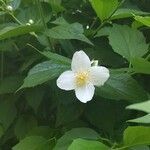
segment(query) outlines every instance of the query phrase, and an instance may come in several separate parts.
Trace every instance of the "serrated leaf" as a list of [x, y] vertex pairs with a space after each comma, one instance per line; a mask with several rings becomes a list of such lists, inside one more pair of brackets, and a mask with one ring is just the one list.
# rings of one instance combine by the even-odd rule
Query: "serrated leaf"
[[48, 81], [53, 79], [57, 77], [64, 71], [69, 69], [69, 66], [67, 65], [62, 65], [55, 63], [52, 61], [48, 61], [38, 64], [30, 70], [27, 76], [24, 80], [24, 84], [22, 85], [20, 89], [29, 87], [33, 87]]
[[81, 139], [79, 138], [80, 139], [75, 139], [69, 147], [68, 150], [108, 150], [111, 149], [102, 143], [97, 141], [93, 141]]
[[72, 23], [74, 24], [70, 24], [60, 25], [55, 27], [51, 29], [48, 29], [45, 33], [47, 36], [55, 39], [74, 39], [82, 41], [87, 43], [91, 45], [93, 45], [89, 40], [83, 33], [84, 33], [83, 26], [81, 24], [77, 23]]
[[147, 95], [143, 88], [133, 79], [130, 75], [121, 73], [117, 73], [115, 74], [111, 74], [109, 79], [104, 85], [104, 86], [97, 88], [97, 94], [105, 98], [119, 100], [128, 100], [136, 102], [139, 101], [143, 100], [147, 100]]
[[118, 0], [89, 0], [91, 4], [97, 15], [102, 21], [110, 17], [115, 10], [118, 6], [119, 2], [118, 4]]
[[129, 61], [134, 57], [141, 57], [146, 53], [148, 52], [148, 48], [149, 46], [150, 45], [146, 44], [145, 38], [141, 32], [135, 29], [130, 28], [129, 26], [123, 25], [114, 25], [109, 35], [109, 42], [115, 52], [119, 54], [125, 58]]

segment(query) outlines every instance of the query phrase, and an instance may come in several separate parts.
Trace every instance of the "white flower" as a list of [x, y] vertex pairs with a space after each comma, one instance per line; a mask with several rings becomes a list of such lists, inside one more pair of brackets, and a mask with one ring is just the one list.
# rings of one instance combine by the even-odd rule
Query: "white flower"
[[76, 97], [82, 102], [85, 103], [93, 99], [95, 88], [94, 86], [102, 86], [108, 79], [110, 75], [109, 76], [109, 71], [106, 67], [100, 66], [91, 66], [91, 62], [89, 58], [85, 53], [84, 51], [78, 51], [76, 52], [75, 52], [72, 59], [71, 68], [73, 70], [66, 71], [60, 75], [60, 76], [57, 80], [57, 85], [60, 89], [67, 90], [75, 90]]

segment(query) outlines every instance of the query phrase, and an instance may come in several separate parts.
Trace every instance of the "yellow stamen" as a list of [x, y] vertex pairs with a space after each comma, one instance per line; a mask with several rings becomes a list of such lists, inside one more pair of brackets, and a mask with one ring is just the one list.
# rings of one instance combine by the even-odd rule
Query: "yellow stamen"
[[89, 80], [89, 76], [88, 72], [79, 72], [78, 74], [77, 72], [76, 78], [76, 82], [77, 86], [81, 86], [85, 85], [88, 81]]

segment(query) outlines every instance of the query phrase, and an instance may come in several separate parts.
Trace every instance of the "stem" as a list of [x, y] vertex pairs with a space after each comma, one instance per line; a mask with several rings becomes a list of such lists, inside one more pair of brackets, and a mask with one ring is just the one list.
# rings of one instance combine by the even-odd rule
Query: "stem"
[[150, 58], [150, 54], [148, 54], [146, 58], [147, 62]]
[[4, 68], [4, 52], [2, 50], [1, 55], [1, 69], [0, 80], [2, 81], [3, 80]]
[[95, 31], [93, 35], [94, 37], [96, 33], [109, 21], [113, 15], [124, 2], [126, 0], [122, 0], [118, 5], [116, 8], [107, 19], [104, 20], [101, 24]]
[[22, 23], [12, 14], [14, 13], [9, 13], [12, 17], [18, 24], [22, 25]]
[[[42, 7], [40, 0], [37, 0], [37, 3], [40, 15], [43, 25], [46, 31], [48, 28], [44, 18], [44, 15]], [[46, 36], [47, 40], [49, 44], [50, 49], [53, 50], [51, 42], [49, 37]]]

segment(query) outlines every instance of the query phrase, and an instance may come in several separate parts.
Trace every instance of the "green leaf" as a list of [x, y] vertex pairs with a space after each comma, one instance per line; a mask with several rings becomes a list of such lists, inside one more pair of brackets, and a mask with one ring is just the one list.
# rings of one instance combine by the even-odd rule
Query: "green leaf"
[[87, 43], [91, 45], [93, 45], [83, 33], [84, 33], [84, 30], [82, 25], [78, 23], [72, 23], [74, 24], [70, 24], [60, 25], [55, 27], [51, 29], [48, 29], [45, 33], [47, 36], [55, 39], [74, 39], [82, 41]]
[[39, 53], [43, 55], [49, 59], [50, 59], [55, 62], [61, 64], [70, 65], [71, 64], [71, 60], [68, 58], [55, 53], [53, 53], [49, 51], [42, 51], [44, 52], [38, 51]]
[[[58, 98], [58, 103], [56, 115], [56, 127], [58, 127], [62, 125], [66, 125], [71, 122], [75, 121], [81, 116], [83, 109], [82, 111], [82, 107], [81, 103], [77, 103], [76, 100], [76, 98], [73, 92], [67, 93], [61, 91], [60, 94], [57, 90], [56, 93], [57, 91], [57, 97], [55, 96], [54, 95], [54, 99]], [[65, 102], [61, 100], [62, 96], [65, 100]], [[67, 107], [67, 112], [66, 110]]]
[[64, 11], [65, 9], [61, 4], [61, 0], [49, 0], [50, 6], [51, 4], [52, 10], [53, 12], [58, 13]]
[[125, 149], [127, 147], [131, 147], [141, 145], [150, 145], [150, 134], [147, 133], [150, 133], [150, 127], [138, 126], [134, 126], [136, 127], [129, 127], [124, 131], [124, 135], [123, 139], [124, 147], [126, 147], [121, 149]]
[[0, 127], [0, 139], [2, 137], [4, 133], [4, 130], [1, 124]]
[[0, 122], [2, 125], [5, 131], [6, 130], [9, 128], [9, 127], [13, 122], [17, 114], [17, 111], [13, 100], [11, 99], [4, 99], [6, 100], [1, 100], [0, 103]]
[[57, 77], [64, 71], [69, 69], [69, 66], [67, 65], [62, 65], [55, 63], [52, 61], [45, 61], [47, 62], [43, 62], [39, 64], [38, 64], [30, 70], [27, 77], [25, 78], [24, 83], [21, 87], [20, 89], [29, 87], [33, 87], [48, 81], [53, 79]]
[[121, 55], [129, 61], [130, 61], [132, 57], [141, 57], [146, 53], [148, 52], [148, 48], [149, 46], [150, 45], [146, 44], [145, 38], [141, 32], [135, 29], [133, 29], [125, 25], [114, 25], [110, 32], [109, 39], [110, 44], [115, 52]]
[[131, 109], [147, 112], [145, 113], [150, 113], [150, 100], [148, 101], [135, 104], [133, 104], [127, 107], [127, 109]]
[[27, 134], [27, 136], [40, 136], [45, 138], [48, 139], [52, 138], [55, 131], [56, 130], [52, 129], [48, 126], [39, 126], [37, 127], [36, 127], [30, 130]]
[[50, 147], [48, 142], [45, 138], [38, 136], [29, 136], [31, 137], [27, 137], [21, 141], [19, 142], [21, 143], [19, 143], [12, 148], [12, 150], [50, 150]]
[[128, 122], [141, 123], [146, 124], [150, 124], [150, 114], [148, 114], [146, 115], [135, 119], [129, 120], [128, 121]]
[[137, 73], [139, 73], [150, 74], [150, 62], [143, 58], [132, 58], [131, 62], [133, 66], [133, 70]]
[[102, 21], [110, 17], [114, 11], [115, 11], [118, 6], [119, 2], [118, 4], [118, 0], [89, 0], [91, 4], [97, 15]]
[[109, 27], [105, 27], [99, 30], [96, 35], [95, 37], [108, 36], [110, 34], [111, 28], [112, 27], [107, 26]]
[[54, 149], [55, 150], [66, 150], [73, 141], [74, 139], [81, 138], [94, 140], [98, 140], [99, 136], [94, 130], [87, 128], [76, 128], [74, 129], [73, 129], [65, 133], [58, 141]]
[[23, 139], [30, 130], [36, 126], [37, 126], [37, 120], [32, 116], [27, 116], [23, 115], [25, 116], [20, 116], [17, 121], [15, 127], [15, 134], [19, 140]]
[[127, 8], [121, 8], [119, 9], [112, 15], [111, 20], [118, 19], [126, 18], [133, 17], [135, 16], [133, 15], [145, 15], [149, 14], [149, 13], [138, 10], [131, 9]]
[[0, 30], [0, 40], [1, 40], [14, 37], [26, 34], [32, 32], [36, 32], [41, 31], [42, 27], [37, 25], [22, 25], [18, 26], [10, 26], [3, 28], [5, 29]]
[[136, 102], [143, 100], [147, 100], [147, 94], [142, 87], [138, 84], [136, 80], [133, 79], [130, 75], [121, 73], [116, 73], [111, 74], [109, 79], [104, 85], [104, 86], [97, 88], [97, 94], [105, 98], [119, 100], [128, 100]]
[[128, 122], [143, 123], [150, 123], [150, 105], [150, 101], [145, 101], [147, 102], [143, 102], [135, 104], [130, 105], [127, 107], [125, 108], [130, 109], [142, 111], [148, 113], [149, 113], [149, 114], [135, 119], [129, 120], [128, 121]]
[[137, 146], [135, 147], [128, 149], [130, 150], [150, 150], [148, 146]]
[[108, 150], [111, 149], [102, 143], [97, 141], [93, 141], [81, 139], [79, 138], [80, 139], [75, 139], [69, 147], [68, 150]]
[[148, 16], [143, 17], [141, 16], [135, 16], [134, 19], [139, 22], [146, 26], [150, 27], [150, 17]]
[[21, 76], [9, 76], [11, 77], [7, 77], [3, 79], [0, 83], [0, 94], [4, 94], [13, 93], [20, 87], [23, 82], [23, 77]]
[[37, 87], [30, 89], [26, 91], [26, 99], [30, 107], [31, 106], [32, 107], [35, 113], [37, 113], [39, 107], [43, 99], [45, 93], [45, 89], [40, 87]]

